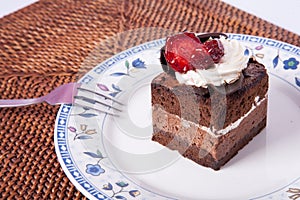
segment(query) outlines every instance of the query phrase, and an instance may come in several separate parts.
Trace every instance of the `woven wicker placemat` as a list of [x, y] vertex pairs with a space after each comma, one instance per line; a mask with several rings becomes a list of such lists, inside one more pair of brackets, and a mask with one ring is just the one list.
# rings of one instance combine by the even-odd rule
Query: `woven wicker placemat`
[[[186, 30], [197, 32], [230, 32], [256, 35], [279, 40], [300, 46], [300, 37], [292, 33], [244, 12], [217, 0], [162, 0], [158, 1], [146, 0], [42, 0], [19, 11], [0, 19], [0, 97], [4, 99], [37, 97], [46, 94], [54, 88], [64, 83], [75, 81], [98, 63], [118, 52], [132, 46], [154, 39], [165, 37], [168, 33]], [[15, 108], [0, 108], [0, 123], [0, 199], [80, 199], [85, 198], [72, 184], [65, 175], [56, 157], [53, 140], [55, 119], [59, 106], [40, 105]]]

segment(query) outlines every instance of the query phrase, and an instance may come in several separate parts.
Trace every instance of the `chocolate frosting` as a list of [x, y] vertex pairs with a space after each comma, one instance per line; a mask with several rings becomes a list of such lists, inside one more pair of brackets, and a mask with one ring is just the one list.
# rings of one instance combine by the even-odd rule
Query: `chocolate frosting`
[[[222, 86], [218, 86], [218, 87], [212, 85], [208, 85], [208, 88], [199, 87], [193, 86], [196, 93], [197, 93], [205, 97], [205, 96], [209, 97], [209, 91], [211, 91], [211, 89], [220, 91], [224, 91], [227, 93], [232, 93], [240, 89], [243, 82], [245, 78], [250, 77], [256, 77], [260, 75], [265, 73], [265, 70], [262, 70], [262, 68], [257, 68], [257, 62], [254, 58], [250, 58], [248, 62], [248, 65], [242, 72], [239, 79], [233, 83], [229, 84], [223, 84]], [[160, 54], [160, 60], [163, 71], [167, 73], [173, 77], [175, 79], [176, 79], [175, 75], [175, 71], [169, 66], [165, 58], [165, 47], [164, 45], [161, 49]], [[228, 37], [226, 34], [222, 33], [206, 33], [204, 34], [200, 34], [196, 36], [201, 40], [202, 44], [210, 38], [220, 38], [220, 36]], [[224, 89], [225, 86], [225, 91]]]

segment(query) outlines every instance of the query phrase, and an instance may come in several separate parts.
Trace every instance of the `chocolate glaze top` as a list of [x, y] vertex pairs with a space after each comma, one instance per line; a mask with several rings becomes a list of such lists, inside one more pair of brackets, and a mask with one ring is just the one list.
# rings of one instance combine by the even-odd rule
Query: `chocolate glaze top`
[[[266, 74], [266, 70], [262, 64], [258, 69], [256, 65], [260, 65], [254, 58], [250, 58], [248, 62], [247, 68], [245, 68], [242, 72], [240, 77], [238, 80], [231, 84], [224, 84], [220, 86], [219, 87], [225, 87], [226, 94], [227, 93], [232, 93], [240, 89], [241, 88], [241, 84], [244, 82], [244, 78], [249, 77], [259, 77], [264, 75], [262, 74]], [[160, 54], [160, 59], [161, 65], [163, 70], [170, 75], [175, 79], [176, 79], [175, 72], [168, 64], [165, 58], [165, 47], [164, 45], [161, 49]], [[220, 38], [220, 36], [228, 37], [226, 34], [222, 33], [208, 33], [204, 34], [197, 35], [197, 36], [200, 40], [202, 43], [206, 41], [210, 38]], [[208, 96], [209, 91], [210, 87], [218, 90], [218, 87], [208, 84], [208, 88], [199, 87], [193, 86], [195, 91], [199, 94], [203, 96]]]

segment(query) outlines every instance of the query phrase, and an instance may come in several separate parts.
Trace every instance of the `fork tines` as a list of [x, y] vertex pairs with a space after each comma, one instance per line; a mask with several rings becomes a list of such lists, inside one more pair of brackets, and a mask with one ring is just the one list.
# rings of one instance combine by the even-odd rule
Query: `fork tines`
[[119, 116], [118, 113], [123, 111], [120, 108], [120, 106], [124, 106], [124, 104], [120, 102], [111, 96], [98, 92], [85, 88], [78, 87], [78, 91], [81, 91], [80, 96], [78, 93], [74, 98], [74, 103], [72, 103], [76, 106], [82, 107], [86, 109], [89, 109], [94, 110], [98, 112], [106, 113], [113, 116]]

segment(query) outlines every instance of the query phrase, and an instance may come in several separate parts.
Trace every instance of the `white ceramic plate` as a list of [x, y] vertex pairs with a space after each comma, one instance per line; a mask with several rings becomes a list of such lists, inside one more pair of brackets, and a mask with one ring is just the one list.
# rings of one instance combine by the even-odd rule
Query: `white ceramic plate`
[[108, 115], [68, 105], [62, 105], [57, 116], [55, 127], [55, 140], [56, 152], [63, 170], [74, 185], [86, 196], [91, 199], [223, 199], [300, 199], [300, 63], [300, 48], [283, 42], [254, 36], [235, 34], [229, 34], [230, 38], [239, 40], [247, 46], [247, 53], [252, 54], [260, 62], [264, 63], [270, 75], [268, 118], [267, 127], [219, 171], [215, 171], [198, 165], [189, 160], [182, 157], [177, 153], [151, 141], [152, 128], [151, 121], [150, 81], [162, 71], [159, 62], [159, 49], [164, 43], [164, 39], [157, 40], [137, 46], [120, 53], [100, 64], [84, 76], [81, 80], [85, 87], [114, 96], [125, 104], [121, 117], [116, 118]]

